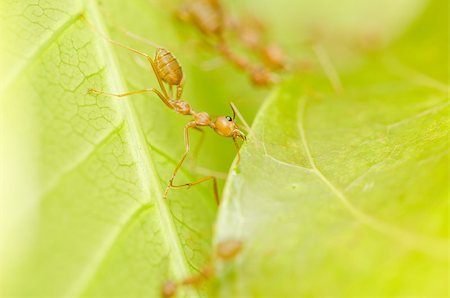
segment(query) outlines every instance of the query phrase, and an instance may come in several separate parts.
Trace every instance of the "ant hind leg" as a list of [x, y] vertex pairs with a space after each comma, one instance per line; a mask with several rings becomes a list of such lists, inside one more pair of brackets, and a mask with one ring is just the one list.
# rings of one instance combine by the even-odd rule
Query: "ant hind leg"
[[92, 94], [96, 94], [110, 96], [118, 97], [122, 97], [131, 95], [144, 93], [149, 92], [154, 92], [169, 108], [173, 109], [173, 107], [170, 103], [167, 98], [165, 98], [163, 94], [158, 90], [154, 88], [149, 88], [147, 89], [140, 90], [124, 93], [118, 93], [120, 94], [106, 92], [96, 89], [90, 89], [89, 88], [88, 93]]
[[182, 95], [184, 86], [184, 82], [182, 81], [178, 86], [177, 84], [176, 93], [176, 100], [180, 100]]
[[107, 95], [107, 96], [122, 97], [137, 94], [148, 92], [152, 92], [153, 91], [152, 89], [154, 88], [149, 89], [145, 89], [141, 90], [133, 91], [125, 93], [117, 93], [119, 94], [114, 93], [110, 93], [102, 91], [97, 89], [92, 89], [92, 88], [88, 90], [88, 93], [92, 94]]
[[180, 185], [171, 185], [171, 188], [181, 188], [185, 187], [190, 188], [190, 187], [201, 183], [209, 180], [213, 180], [213, 189], [215, 201], [218, 206], [220, 202], [219, 200], [218, 187], [217, 180], [215, 176], [208, 176], [206, 177], [205, 177], [193, 182]]
[[193, 121], [187, 123], [184, 130], [185, 142], [185, 151], [181, 159], [175, 169], [170, 180], [169, 179], [169, 184], [166, 189], [164, 194], [164, 198], [167, 198], [168, 193], [171, 188], [177, 188], [190, 187], [198, 184], [208, 180], [213, 180], [213, 188], [215, 200], [217, 205], [219, 204], [218, 186], [216, 177], [212, 176], [208, 176], [193, 182], [180, 185], [173, 185], [173, 181], [179, 169], [185, 160], [190, 149], [189, 140], [189, 136], [188, 134], [189, 128], [197, 128], [197, 124]]

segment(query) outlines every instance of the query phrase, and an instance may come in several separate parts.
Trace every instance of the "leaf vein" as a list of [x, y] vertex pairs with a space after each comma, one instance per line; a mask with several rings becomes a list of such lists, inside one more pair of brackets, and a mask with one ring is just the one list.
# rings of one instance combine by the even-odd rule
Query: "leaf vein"
[[419, 113], [396, 122], [391, 124], [387, 125], [387, 130], [388, 132], [392, 129], [418, 119], [422, 118], [426, 116], [442, 110], [449, 106], [449, 102], [446, 101], [446, 102], [436, 105]]
[[89, 289], [90, 282], [98, 271], [98, 268], [100, 268], [101, 264], [114, 249], [115, 245], [123, 234], [143, 213], [147, 211], [155, 205], [153, 204], [142, 204], [132, 211], [129, 216], [128, 215], [121, 225], [116, 229], [115, 233], [111, 233], [109, 238], [103, 242], [104, 249], [100, 249], [97, 255], [95, 255], [92, 262], [96, 263], [97, 265], [91, 267], [91, 270], [85, 270], [74, 284], [68, 291], [67, 297], [80, 297]]
[[344, 207], [358, 220], [362, 223], [383, 234], [411, 248], [412, 247], [432, 256], [445, 259], [449, 258], [447, 248], [449, 244], [449, 241], [444, 239], [439, 239], [413, 234], [398, 227], [379, 220], [365, 213], [353, 205], [348, 199], [342, 191], [341, 191], [326, 177], [322, 173], [315, 163], [313, 158], [307, 141], [304, 122], [307, 98], [304, 97], [300, 98], [301, 105], [300, 103], [298, 114], [298, 128], [303, 145], [309, 162], [314, 172], [339, 200]]
[[64, 23], [46, 40], [27, 57], [20, 60], [23, 62], [13, 68], [8, 77], [4, 79], [3, 84], [0, 85], [0, 94], [3, 94], [15, 81], [25, 70], [28, 66], [32, 65], [35, 60], [39, 57], [52, 45], [54, 41], [60, 38], [64, 32], [74, 24], [79, 18], [80, 14], [78, 13], [72, 16]]
[[[137, 170], [142, 178], [141, 183], [141, 188], [147, 192], [151, 192], [154, 188], [157, 195], [155, 203], [161, 217], [161, 230], [163, 230], [167, 240], [174, 249], [172, 254], [173, 258], [172, 268], [176, 278], [180, 279], [187, 276], [189, 265], [183, 250], [173, 221], [170, 216], [170, 211], [162, 196], [162, 192], [156, 175], [151, 174], [156, 172], [147, 146], [146, 145], [146, 139], [138, 122], [136, 113], [133, 104], [126, 100], [117, 103], [118, 106], [122, 108], [125, 116], [125, 121], [128, 123], [131, 142], [135, 144], [134, 148], [137, 148], [134, 152], [137, 163]], [[110, 73], [108, 77], [109, 83], [108, 85], [114, 88], [122, 89], [125, 84], [123, 79], [120, 74], [120, 70], [112, 51], [104, 39], [98, 39], [100, 40], [97, 44], [99, 53], [104, 55], [106, 60], [110, 66]], [[101, 31], [104, 36], [107, 36], [97, 5], [94, 1], [90, 1], [87, 8], [87, 11], [92, 19], [92, 23]], [[76, 293], [82, 293], [86, 290], [90, 280], [92, 280], [101, 265], [102, 261], [100, 261], [90, 271], [89, 275], [85, 278], [83, 283], [78, 283], [74, 291]], [[151, 187], [157, 184], [159, 187]]]
[[75, 171], [95, 154], [101, 145], [107, 142], [113, 138], [124, 126], [124, 121], [117, 126], [117, 127], [113, 129], [109, 132], [98, 142], [92, 146], [91, 150], [88, 151], [81, 156], [74, 162], [67, 166], [66, 169], [57, 175], [57, 179], [51, 181], [41, 194], [41, 195], [37, 196], [42, 199], [38, 201], [41, 201], [57, 187], [64, 179], [66, 177]]

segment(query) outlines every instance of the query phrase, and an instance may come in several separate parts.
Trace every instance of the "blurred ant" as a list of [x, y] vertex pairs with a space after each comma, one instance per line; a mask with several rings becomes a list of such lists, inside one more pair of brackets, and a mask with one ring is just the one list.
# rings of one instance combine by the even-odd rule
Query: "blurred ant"
[[223, 8], [221, 4], [218, 0], [195, 0], [185, 4], [178, 9], [177, 13], [177, 17], [181, 20], [185, 22], [189, 22], [193, 24], [199, 31], [206, 35], [215, 36], [222, 39], [225, 28], [225, 17]]
[[251, 15], [247, 15], [241, 19], [235, 18], [230, 23], [230, 29], [235, 32], [237, 36], [244, 46], [260, 55], [265, 65], [272, 70], [276, 71], [285, 69], [287, 68], [283, 51], [279, 46], [273, 43], [267, 45], [264, 40], [264, 35], [267, 30], [266, 26], [257, 18]]
[[216, 266], [218, 261], [223, 261], [225, 262], [230, 261], [236, 257], [241, 251], [243, 246], [241, 241], [237, 240], [225, 240], [217, 245], [215, 254], [212, 261], [204, 267], [201, 270], [198, 274], [193, 275], [178, 282], [170, 281], [165, 282], [162, 287], [161, 292], [162, 297], [166, 298], [173, 297], [179, 287], [186, 286], [198, 287], [204, 282], [213, 277], [216, 270]]
[[223, 55], [227, 60], [231, 61], [234, 65], [243, 70], [249, 73], [251, 81], [258, 86], [268, 86], [276, 82], [277, 80], [276, 76], [267, 68], [263, 66], [259, 65], [252, 65], [249, 60], [240, 56], [233, 52], [229, 46], [224, 42], [220, 43], [216, 46], [217, 51]]
[[[283, 51], [278, 46], [274, 45], [265, 46], [261, 44], [263, 30], [255, 26], [243, 25], [241, 21], [233, 19], [225, 15], [224, 9], [218, 0], [196, 0], [185, 4], [177, 11], [177, 17], [182, 21], [193, 24], [201, 33], [209, 37], [216, 39], [211, 47], [220, 53], [226, 59], [231, 62], [237, 67], [248, 73], [253, 83], [258, 86], [268, 86], [278, 81], [272, 70], [279, 70], [285, 68]], [[229, 46], [225, 36], [227, 29], [238, 31], [240, 39], [246, 47], [260, 54], [266, 66], [260, 65], [254, 65], [247, 59], [233, 52]]]
[[[142, 56], [146, 58], [151, 66], [159, 84], [161, 90], [150, 88], [118, 94], [110, 93], [95, 89], [89, 89], [88, 93], [95, 94], [100, 94], [110, 96], [120, 97], [149, 92], [153, 92], [162, 100], [164, 104], [177, 113], [183, 115], [189, 115], [194, 118], [185, 125], [184, 132], [185, 151], [175, 169], [164, 194], [164, 198], [167, 198], [168, 193], [171, 188], [177, 188], [190, 187], [208, 180], [213, 180], [213, 188], [215, 200], [217, 205], [219, 204], [219, 198], [216, 176], [207, 176], [196, 181], [179, 185], [174, 185], [173, 181], [179, 169], [185, 160], [190, 149], [189, 142], [189, 129], [197, 129], [201, 130], [200, 127], [208, 127], [212, 129], [219, 135], [232, 138], [237, 151], [237, 165], [240, 160], [239, 146], [237, 140], [239, 138], [245, 141], [247, 137], [239, 128], [235, 121], [236, 109], [234, 105], [230, 103], [233, 113], [233, 117], [227, 116], [219, 116], [213, 121], [207, 112], [195, 112], [186, 101], [182, 101], [181, 97], [183, 89], [183, 72], [180, 64], [174, 55], [166, 49], [158, 46], [154, 58], [144, 53], [109, 38], [98, 32], [103, 38], [112, 43]], [[176, 96], [173, 98], [172, 86], [176, 86]], [[168, 86], [170, 91], [169, 95], [164, 84], [165, 82]]]

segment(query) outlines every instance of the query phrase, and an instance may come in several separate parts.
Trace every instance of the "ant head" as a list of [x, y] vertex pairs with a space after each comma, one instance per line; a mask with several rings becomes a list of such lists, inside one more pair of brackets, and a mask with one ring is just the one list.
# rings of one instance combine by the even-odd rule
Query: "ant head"
[[231, 107], [233, 111], [233, 117], [227, 116], [219, 116], [216, 120], [214, 124], [214, 130], [219, 134], [226, 137], [240, 138], [243, 140], [247, 139], [246, 138], [245, 134], [241, 131], [240, 131], [238, 126], [235, 122], [235, 118], [236, 114], [233, 108], [234, 107]]

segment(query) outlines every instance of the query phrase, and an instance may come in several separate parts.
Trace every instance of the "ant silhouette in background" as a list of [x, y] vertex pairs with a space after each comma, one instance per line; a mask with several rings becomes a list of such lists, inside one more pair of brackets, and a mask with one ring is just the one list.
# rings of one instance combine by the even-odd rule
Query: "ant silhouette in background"
[[[255, 18], [246, 18], [248, 21], [243, 21], [237, 18], [232, 18], [226, 14], [219, 0], [195, 0], [184, 4], [178, 9], [177, 14], [178, 19], [186, 23], [193, 25], [197, 30], [203, 34], [206, 39], [207, 44], [240, 69], [248, 73], [252, 82], [258, 86], [268, 86], [276, 82], [277, 79], [273, 71], [279, 71], [287, 68], [284, 59], [284, 54], [281, 48], [274, 44], [265, 45], [263, 41], [264, 27], [261, 22]], [[226, 36], [227, 32], [234, 32], [245, 47], [257, 54], [261, 57], [264, 65], [254, 65], [246, 58], [235, 53], [229, 45], [229, 42]]]
[[198, 287], [208, 280], [212, 278], [217, 270], [217, 264], [220, 262], [229, 262], [236, 258], [237, 255], [240, 254], [243, 248], [243, 242], [239, 240], [229, 239], [219, 242], [217, 245], [212, 260], [205, 266], [196, 274], [177, 282], [173, 281], [166, 281], [163, 285], [161, 289], [161, 294], [163, 298], [167, 298], [172, 297], [176, 294], [178, 288], [188, 286], [194, 287]]

